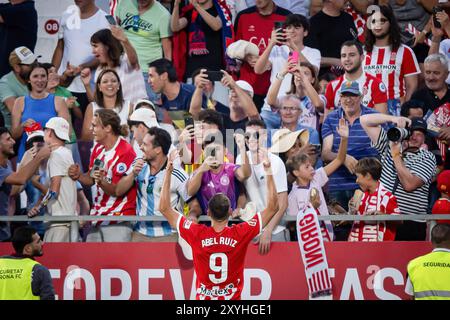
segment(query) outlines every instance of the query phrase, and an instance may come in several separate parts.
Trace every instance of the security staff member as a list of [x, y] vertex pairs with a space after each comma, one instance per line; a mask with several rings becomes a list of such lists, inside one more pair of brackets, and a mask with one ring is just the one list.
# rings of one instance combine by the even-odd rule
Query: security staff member
[[6, 256], [0, 257], [0, 300], [55, 300], [54, 290], [49, 270], [44, 266], [35, 261], [33, 257], [42, 256], [42, 241], [34, 228], [27, 226], [16, 229], [12, 239], [12, 244], [15, 250], [15, 254], [11, 256]]
[[432, 229], [431, 238], [432, 244], [434, 249], [431, 253], [421, 256], [410, 261], [407, 267], [408, 277], [405, 292], [410, 295], [413, 299], [420, 300], [450, 300], [450, 224], [438, 224]]

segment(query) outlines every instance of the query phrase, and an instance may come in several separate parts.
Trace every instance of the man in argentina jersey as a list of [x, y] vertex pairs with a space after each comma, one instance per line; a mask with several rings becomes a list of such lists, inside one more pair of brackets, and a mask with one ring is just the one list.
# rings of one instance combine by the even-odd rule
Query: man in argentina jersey
[[[415, 215], [428, 213], [428, 195], [429, 187], [436, 172], [436, 160], [434, 155], [429, 151], [422, 148], [427, 130], [426, 122], [421, 118], [414, 118], [411, 120], [404, 117], [398, 117], [382, 114], [375, 115], [365, 115], [361, 117], [361, 125], [367, 133], [371, 140], [373, 145], [378, 151], [380, 155], [383, 168], [380, 180], [387, 190], [396, 196], [398, 204], [401, 214]], [[426, 221], [422, 220], [415, 220], [413, 221], [405, 221], [398, 227], [395, 240], [410, 241], [424, 241], [426, 236]], [[380, 127], [386, 123], [392, 123], [403, 128], [408, 124], [411, 132], [410, 137], [401, 142], [389, 142], [386, 131]]]
[[176, 227], [180, 236], [192, 247], [195, 273], [197, 277], [196, 282], [196, 299], [201, 300], [236, 300], [240, 299], [243, 286], [243, 274], [246, 251], [252, 238], [259, 234], [262, 229], [278, 210], [278, 200], [270, 163], [266, 157], [263, 164], [267, 178], [267, 207], [261, 212], [250, 212], [250, 220], [228, 227], [228, 219], [231, 213], [230, 201], [224, 193], [218, 193], [211, 198], [208, 203], [208, 215], [211, 219], [211, 226], [196, 223], [189, 220], [174, 209], [170, 203], [170, 187], [172, 179], [169, 178], [173, 168], [172, 159], [169, 160], [161, 194], [159, 210], [167, 219], [172, 227]]
[[[145, 160], [139, 159], [130, 167], [126, 174], [117, 185], [117, 192], [120, 194], [125, 193], [137, 182], [137, 203], [136, 212], [138, 216], [162, 216], [158, 209], [162, 185], [164, 177], [167, 173], [166, 169], [169, 150], [171, 146], [171, 138], [169, 133], [163, 129], [156, 127], [152, 127], [144, 137], [141, 147]], [[177, 238], [176, 234], [167, 221], [141, 221], [136, 224], [131, 240], [137, 242], [152, 241], [176, 242]], [[182, 212], [183, 205], [188, 199], [186, 184], [188, 177], [186, 173], [180, 167], [171, 171], [171, 179], [170, 200], [171, 206]]]

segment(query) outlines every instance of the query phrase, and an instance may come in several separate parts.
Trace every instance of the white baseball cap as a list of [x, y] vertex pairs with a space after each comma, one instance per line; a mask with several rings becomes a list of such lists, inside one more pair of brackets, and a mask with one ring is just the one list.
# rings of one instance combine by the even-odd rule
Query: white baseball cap
[[134, 105], [135, 107], [142, 103], [149, 105], [153, 110], [156, 110], [155, 104], [151, 101], [147, 99], [140, 99], [138, 100], [134, 103]]
[[68, 142], [70, 141], [69, 134], [70, 127], [68, 121], [65, 119], [61, 117], [53, 117], [46, 123], [45, 128], [53, 129], [56, 135], [59, 139], [64, 140]]
[[15, 49], [14, 52], [20, 61], [21, 64], [31, 65], [32, 64], [39, 58], [42, 56], [38, 55], [37, 55], [33, 53], [30, 49], [24, 46], [22, 46]]
[[40, 136], [40, 137], [44, 137], [44, 132], [41, 130], [37, 130], [30, 133], [27, 133], [27, 141], [31, 140], [32, 138]]
[[243, 80], [239, 80], [235, 82], [241, 89], [251, 94], [250, 95], [252, 98], [254, 94], [254, 90], [252, 86], [247, 82]]
[[156, 113], [152, 110], [145, 108], [138, 108], [140, 109], [134, 111], [131, 115], [129, 119], [129, 121], [140, 122], [144, 123], [148, 128], [155, 127], [160, 127], [156, 117]]

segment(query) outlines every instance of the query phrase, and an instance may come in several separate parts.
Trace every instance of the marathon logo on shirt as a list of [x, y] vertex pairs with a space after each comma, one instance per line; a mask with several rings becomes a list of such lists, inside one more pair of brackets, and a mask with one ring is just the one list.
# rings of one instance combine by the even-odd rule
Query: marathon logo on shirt
[[375, 73], [380, 74], [384, 72], [393, 72], [397, 71], [397, 65], [367, 65], [364, 67], [364, 71], [372, 73]]
[[226, 237], [222, 237], [216, 238], [217, 237], [214, 238], [207, 238], [202, 240], [202, 247], [208, 247], [214, 245], [224, 245], [229, 246], [235, 249], [237, 242], [238, 241], [231, 238]]

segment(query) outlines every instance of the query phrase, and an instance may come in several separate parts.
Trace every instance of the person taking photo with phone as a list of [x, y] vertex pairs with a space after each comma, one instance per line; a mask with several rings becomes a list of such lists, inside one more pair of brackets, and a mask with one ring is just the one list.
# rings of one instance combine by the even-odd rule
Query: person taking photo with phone
[[[82, 184], [86, 186], [91, 186], [96, 185], [93, 189], [93, 202], [91, 211], [91, 215], [98, 216], [112, 216], [136, 215], [136, 187], [134, 186], [125, 194], [121, 196], [116, 195], [116, 185], [132, 165], [136, 157], [133, 147], [122, 137], [129, 135], [125, 126], [120, 126], [120, 119], [115, 111], [107, 109], [98, 109], [94, 114], [91, 127], [96, 144], [91, 154], [89, 168], [88, 172], [83, 174], [80, 170], [79, 166], [75, 164], [69, 167], [69, 176], [74, 180], [78, 180]], [[131, 241], [132, 228], [129, 222], [103, 221], [99, 220], [92, 223], [92, 227], [86, 239], [87, 242], [126, 242]]]
[[193, 174], [190, 178], [187, 184], [188, 195], [193, 196], [198, 193], [198, 198], [204, 214], [207, 212], [209, 200], [216, 194], [221, 192], [227, 195], [230, 200], [230, 205], [232, 210], [236, 209], [237, 205], [236, 185], [235, 178], [241, 182], [245, 181], [251, 174], [251, 170], [245, 147], [245, 140], [243, 134], [234, 134], [234, 135], [239, 152], [243, 159], [242, 165], [237, 165], [233, 163], [224, 162], [226, 149], [222, 141], [215, 139], [210, 139], [206, 137], [203, 143], [204, 157], [205, 159], [198, 169]]
[[[268, 45], [256, 63], [254, 69], [256, 74], [262, 74], [268, 70], [271, 70], [270, 82], [272, 86], [277, 79], [281, 81], [281, 86], [278, 92], [280, 96], [285, 94], [291, 89], [292, 75], [289, 73], [282, 73], [286, 63], [286, 61], [290, 61], [293, 65], [297, 65], [302, 62], [307, 62], [316, 67], [316, 74], [320, 68], [321, 54], [319, 50], [304, 45], [303, 40], [308, 35], [309, 29], [309, 23], [307, 18], [302, 15], [296, 14], [289, 14], [283, 24], [283, 27], [278, 29], [274, 27]], [[266, 99], [261, 112], [261, 116], [267, 124], [269, 129], [279, 127], [280, 121], [279, 116], [276, 111], [272, 109]]]

